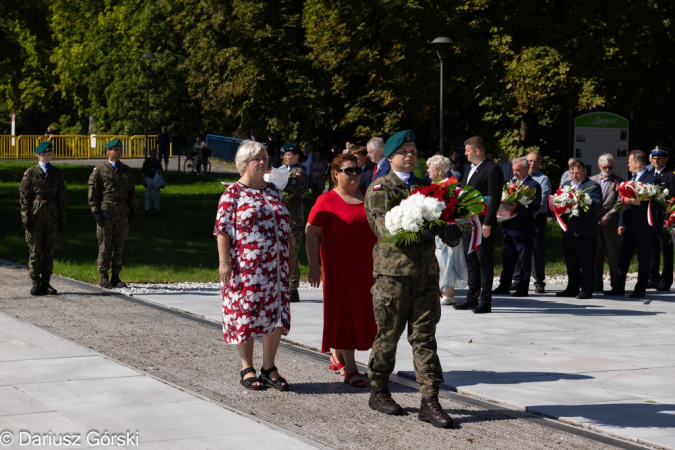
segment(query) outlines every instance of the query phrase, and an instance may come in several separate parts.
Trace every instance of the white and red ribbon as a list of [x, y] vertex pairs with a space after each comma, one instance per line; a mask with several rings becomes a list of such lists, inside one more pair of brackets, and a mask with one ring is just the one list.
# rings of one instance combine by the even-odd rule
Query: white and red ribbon
[[654, 227], [651, 210], [652, 201], [650, 200], [648, 204], [648, 222], [650, 226]]
[[470, 218], [472, 225], [471, 242], [469, 246], [468, 253], [472, 253], [478, 249], [482, 241], [482, 227], [478, 216], [474, 216]]

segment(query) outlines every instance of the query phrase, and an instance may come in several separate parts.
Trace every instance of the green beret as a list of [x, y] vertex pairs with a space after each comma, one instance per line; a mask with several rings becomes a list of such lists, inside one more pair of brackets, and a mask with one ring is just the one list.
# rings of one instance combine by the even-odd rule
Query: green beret
[[386, 143], [383, 153], [384, 157], [389, 157], [399, 149], [403, 144], [415, 142], [415, 136], [412, 130], [404, 130], [396, 133], [389, 138]]
[[105, 147], [107, 151], [108, 150], [117, 147], [121, 147], [122, 145], [122, 143], [120, 139], [112, 139], [107, 143]]
[[35, 154], [39, 154], [47, 152], [52, 152], [53, 150], [52, 143], [50, 142], [41, 142], [35, 149]]
[[300, 148], [300, 147], [297, 143], [289, 143], [281, 147], [281, 153], [292, 152], [299, 155], [303, 154]]

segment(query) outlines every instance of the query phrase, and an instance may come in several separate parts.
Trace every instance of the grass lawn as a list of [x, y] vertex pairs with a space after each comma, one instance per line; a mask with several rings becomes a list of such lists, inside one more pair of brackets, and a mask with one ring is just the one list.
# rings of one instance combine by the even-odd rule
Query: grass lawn
[[[139, 204], [125, 248], [123, 271], [121, 277], [124, 281], [138, 283], [153, 282], [218, 281], [218, 257], [215, 239], [212, 235], [218, 200], [223, 188], [219, 181], [234, 181], [234, 178], [200, 177], [186, 175], [173, 171], [165, 174], [167, 188], [162, 190], [162, 210], [158, 212], [144, 210], [144, 190], [141, 184], [141, 170], [134, 170], [137, 184], [136, 192]], [[55, 274], [93, 283], [99, 282], [99, 275], [95, 265], [98, 246], [95, 234], [95, 222], [87, 202], [87, 183], [92, 167], [64, 165], [54, 161], [63, 171], [68, 189], [68, 207], [67, 225], [61, 236], [55, 255]], [[0, 214], [3, 219], [0, 223], [0, 257], [23, 264], [27, 263], [28, 252], [21, 225], [18, 188], [25, 170], [36, 162], [32, 161], [0, 161]], [[560, 229], [556, 222], [550, 222], [547, 238], [547, 274], [565, 274]], [[495, 250], [496, 274], [501, 271], [501, 232], [499, 234]], [[304, 248], [300, 251], [301, 275], [304, 280], [307, 276], [307, 262]], [[306, 202], [305, 215], [309, 213], [310, 205]]]

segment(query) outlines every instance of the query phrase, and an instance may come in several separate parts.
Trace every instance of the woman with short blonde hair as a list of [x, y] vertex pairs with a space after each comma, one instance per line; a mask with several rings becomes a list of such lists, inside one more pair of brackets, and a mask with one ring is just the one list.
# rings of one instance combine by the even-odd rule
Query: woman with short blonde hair
[[[286, 392], [290, 387], [275, 367], [275, 357], [282, 334], [287, 335], [290, 329], [290, 297], [288, 279], [292, 271], [293, 251], [290, 241], [290, 217], [279, 190], [274, 184], [265, 182], [264, 178], [268, 165], [267, 150], [259, 143], [247, 140], [240, 145], [235, 158], [235, 164], [241, 175], [238, 181], [226, 189], [220, 198], [214, 230], [217, 241], [219, 257], [219, 274], [222, 286], [223, 336], [226, 343], [237, 345], [242, 364], [240, 383], [247, 389], [260, 390], [269, 387]], [[253, 364], [253, 344], [256, 337], [262, 337], [263, 357], [261, 374], [258, 379]]]

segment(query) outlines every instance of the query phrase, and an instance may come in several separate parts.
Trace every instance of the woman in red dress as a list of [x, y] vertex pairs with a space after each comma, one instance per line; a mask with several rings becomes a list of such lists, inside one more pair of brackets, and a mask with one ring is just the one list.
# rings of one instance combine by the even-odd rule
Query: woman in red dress
[[[373, 263], [372, 252], [377, 239], [367, 222], [364, 205], [364, 194], [359, 188], [361, 168], [357, 166], [357, 158], [351, 154], [341, 154], [331, 162], [331, 175], [336, 187], [318, 198], [310, 213], [306, 229], [310, 284], [317, 288], [323, 277], [324, 323], [322, 353], [333, 349], [330, 368], [338, 370], [345, 377], [345, 381], [355, 387], [367, 387], [358, 371], [354, 355], [355, 350], [366, 350], [371, 349], [377, 330], [370, 290], [373, 284]], [[320, 253], [318, 240], [321, 236]]]
[[[265, 182], [264, 175], [268, 166], [268, 154], [260, 143], [246, 140], [239, 147], [234, 161], [242, 177], [227, 189], [220, 198], [214, 231], [217, 240], [219, 257], [219, 273], [222, 285], [223, 336], [226, 343], [237, 345], [242, 364], [241, 383], [246, 389], [259, 390], [269, 387], [286, 392], [290, 387], [275, 367], [275, 357], [282, 334], [287, 335], [290, 329], [290, 299], [288, 279], [292, 272], [293, 250], [289, 245], [290, 231], [290, 215], [282, 200], [281, 191], [273, 184]], [[262, 337], [263, 360], [259, 379], [253, 367], [253, 351], [254, 337]]]

